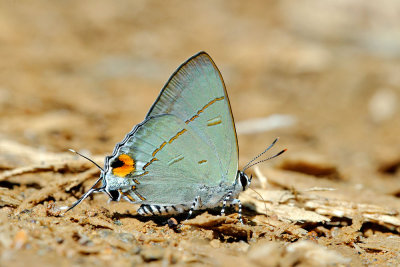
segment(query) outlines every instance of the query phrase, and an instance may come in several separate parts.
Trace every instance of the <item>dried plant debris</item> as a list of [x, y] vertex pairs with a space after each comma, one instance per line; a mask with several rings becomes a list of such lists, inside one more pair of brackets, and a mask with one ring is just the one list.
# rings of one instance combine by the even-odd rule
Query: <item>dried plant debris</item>
[[[1, 167], [4, 171], [0, 174], [0, 181], [7, 180], [12, 177], [27, 174], [46, 172], [67, 172], [76, 173], [93, 167], [93, 164], [70, 153], [55, 153], [47, 152], [29, 147], [7, 140], [0, 140], [0, 156], [2, 159]], [[94, 157], [95, 160], [99, 160], [103, 157]]]
[[386, 160], [386, 161], [381, 163], [378, 169], [378, 171], [384, 174], [391, 175], [395, 176], [394, 175], [398, 174], [398, 173], [400, 169], [400, 158], [396, 158], [391, 160]]
[[319, 155], [306, 153], [298, 154], [294, 154], [292, 153], [284, 159], [280, 167], [281, 169], [293, 171], [315, 176], [319, 177], [323, 177], [333, 179], [341, 179], [339, 173], [335, 164], [330, 161]]
[[[2, 173], [3, 184], [8, 186], [0, 188], [0, 252], [5, 249], [11, 251], [8, 258], [28, 250], [37, 251], [50, 250], [66, 257], [81, 259], [88, 264], [95, 264], [99, 259], [121, 264], [143, 264], [148, 263], [215, 264], [217, 260], [222, 265], [250, 265], [285, 266], [320, 266], [371, 263], [371, 255], [378, 253], [400, 253], [398, 249], [400, 222], [397, 206], [382, 205], [384, 198], [375, 198], [366, 204], [367, 195], [354, 198], [348, 196], [349, 189], [334, 180], [326, 179], [307, 174], [277, 169], [256, 169], [255, 185], [262, 186], [239, 194], [243, 205], [245, 225], [240, 224], [234, 209], [226, 216], [211, 215], [206, 210], [189, 220], [180, 222], [174, 218], [165, 218], [164, 223], [148, 218], [141, 218], [136, 214], [134, 205], [122, 202], [107, 204], [107, 197], [102, 195], [87, 200], [71, 212], [64, 214], [59, 207], [66, 200], [71, 203], [91, 186], [91, 180], [98, 176], [98, 169], [73, 158], [57, 163], [57, 157], [48, 156], [49, 162], [24, 167], [12, 166]], [[5, 260], [5, 254], [0, 254], [0, 258]]]
[[[290, 179], [280, 179], [275, 177], [282, 178], [287, 175], [279, 175], [279, 172], [273, 171], [274, 183], [278, 182], [280, 186], [287, 188], [292, 187], [292, 190], [270, 190], [258, 189], [257, 193], [249, 190], [241, 194], [240, 199], [245, 203], [247, 207], [256, 211], [262, 214], [266, 214], [270, 216], [275, 215], [282, 220], [306, 222], [329, 222], [331, 217], [343, 217], [352, 219], [359, 215], [362, 216], [364, 222], [372, 222], [384, 226], [393, 231], [400, 231], [400, 215], [396, 208], [347, 200], [349, 196], [345, 196], [341, 190], [336, 190], [330, 187], [313, 187], [305, 190], [303, 183], [299, 183], [302, 190], [295, 190], [290, 184]], [[298, 185], [295, 181], [298, 176], [292, 174], [292, 185]]]
[[4, 188], [0, 187], [0, 207], [6, 206], [17, 207], [22, 203], [23, 199], [20, 195], [14, 194], [16, 193], [6, 188]]
[[[0, 172], [0, 181], [4, 187], [1, 188], [0, 199], [0, 206], [8, 206], [17, 207], [16, 213], [24, 210], [29, 209], [42, 202], [49, 199], [62, 200], [68, 197], [67, 192], [83, 183], [87, 180], [98, 175], [98, 170], [89, 162], [81, 160], [77, 160], [76, 156], [69, 154], [61, 154], [46, 152], [15, 143], [7, 140], [1, 140], [0, 144], [1, 155], [5, 160], [7, 166], [6, 171]], [[27, 188], [32, 192], [27, 195]], [[25, 191], [18, 187], [23, 185]], [[51, 172], [48, 176], [47, 172]]]
[[379, 232], [367, 237], [361, 237], [358, 246], [364, 249], [376, 251], [381, 251], [388, 252], [390, 251], [400, 253], [400, 237], [396, 235], [379, 233]]
[[306, 210], [302, 207], [297, 207], [293, 205], [284, 204], [291, 198], [294, 199], [294, 196], [288, 191], [270, 191], [260, 189], [256, 191], [262, 195], [266, 202], [261, 201], [263, 200], [258, 199], [258, 195], [251, 191], [247, 191], [241, 194], [240, 197], [241, 201], [245, 203], [252, 203], [245, 206], [254, 210], [258, 213], [269, 215], [276, 215], [280, 220], [289, 221], [316, 222], [326, 222], [330, 220], [328, 217], [321, 215], [314, 211]]
[[330, 250], [323, 246], [314, 243], [310, 241], [298, 241], [286, 246], [272, 242], [263, 242], [251, 248], [248, 255], [252, 262], [260, 266], [327, 266], [336, 264], [347, 264], [351, 262], [351, 259], [343, 256], [339, 253], [333, 250]]
[[23, 166], [30, 165], [38, 165], [44, 162], [61, 162], [69, 159], [70, 161], [73, 157], [73, 155], [65, 153], [65, 154], [47, 152], [42, 150], [20, 144], [10, 140], [4, 139], [0, 139], [0, 153], [2, 161], [2, 169], [12, 169]]
[[72, 188], [82, 183], [93, 176], [98, 174], [98, 169], [92, 168], [78, 175], [73, 176], [67, 179], [60, 180], [58, 179], [39, 190], [34, 193], [25, 199], [18, 208], [16, 212], [20, 212], [23, 210], [31, 208], [35, 205], [51, 197], [58, 199], [56, 196], [61, 192], [68, 191]]
[[232, 214], [231, 216], [214, 216], [209, 214], [206, 212], [192, 219], [184, 222], [184, 224], [201, 228], [212, 230], [216, 232], [225, 236], [233, 237], [245, 240], [249, 240], [252, 234], [251, 226], [247, 225], [243, 225], [239, 223], [237, 219], [232, 219], [232, 216], [236, 216], [236, 214]]

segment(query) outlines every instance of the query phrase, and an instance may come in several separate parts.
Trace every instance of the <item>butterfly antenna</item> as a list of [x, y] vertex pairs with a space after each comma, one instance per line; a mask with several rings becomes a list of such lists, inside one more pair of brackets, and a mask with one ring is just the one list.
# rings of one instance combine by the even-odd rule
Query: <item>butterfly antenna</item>
[[78, 199], [75, 203], [68, 207], [62, 207], [59, 209], [66, 209], [66, 210], [64, 214], [69, 211], [75, 207], [88, 197], [90, 195], [95, 192], [100, 192], [104, 191], [104, 188], [94, 188], [97, 184], [102, 178], [101, 176], [96, 182], [82, 197]]
[[86, 159], [92, 163], [96, 166], [102, 171], [104, 172], [103, 168], [102, 168], [95, 162], [91, 159], [74, 150], [72, 149], [70, 149], [68, 150]]
[[267, 214], [267, 207], [265, 202], [266, 202], [260, 193], [259, 193], [255, 190], [249, 187], [249, 188], [257, 194], [263, 201], [264, 206], [266, 214]]
[[249, 162], [246, 165], [243, 169], [244, 170], [249, 168], [248, 166], [252, 164], [252, 162], [253, 162], [258, 158], [262, 156], [264, 154], [271, 148], [274, 146], [277, 141], [278, 141], [279, 137], [275, 139], [264, 151], [255, 157]]
[[[104, 187], [98, 188], [93, 188], [102, 180], [102, 176], [99, 177], [99, 178], [89, 190], [80, 198], [73, 204], [70, 206], [62, 207], [59, 209], [64, 209], [66, 210], [65, 213], [69, 211], [75, 207], [79, 204], [90, 195], [95, 192], [105, 192]], [[72, 149], [70, 149], [68, 150], [86, 159], [91, 162], [96, 166], [103, 172], [105, 171], [95, 162], [91, 159], [87, 157]]]
[[65, 214], [66, 213], [75, 207], [88, 197], [90, 195], [95, 192], [106, 192], [103, 187], [99, 188], [94, 188], [94, 187], [102, 178], [101, 176], [92, 187], [90, 190], [89, 190], [80, 198], [72, 205], [70, 207], [66, 206], [64, 207], [60, 207], [61, 210], [67, 210], [63, 213]]
[[260, 163], [267, 161], [279, 156], [280, 155], [286, 151], [287, 151], [287, 149], [283, 149], [283, 150], [276, 154], [263, 160], [258, 161], [250, 165], [248, 163], [243, 170], [244, 171], [249, 168]]

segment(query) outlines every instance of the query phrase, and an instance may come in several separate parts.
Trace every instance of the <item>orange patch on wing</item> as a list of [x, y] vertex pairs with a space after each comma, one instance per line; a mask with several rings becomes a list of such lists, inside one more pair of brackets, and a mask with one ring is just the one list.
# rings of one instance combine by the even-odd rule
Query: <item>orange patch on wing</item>
[[180, 131], [167, 142], [171, 143], [175, 140], [181, 135], [188, 130], [184, 129]]
[[154, 151], [152, 154], [153, 158], [156, 154], [157, 153], [166, 145], [166, 144], [165, 140], [160, 146], [160, 147], [155, 150]]
[[197, 163], [200, 164], [207, 162], [207, 160], [202, 160]]
[[197, 118], [198, 118], [201, 113], [206, 109], [217, 101], [223, 100], [225, 97], [223, 96], [221, 97], [219, 97], [212, 100], [208, 103], [193, 116], [189, 119], [186, 121], [184, 122], [187, 124]]
[[124, 164], [121, 166], [113, 169], [113, 173], [115, 176], [124, 177], [130, 173], [135, 170], [135, 161], [130, 156], [125, 154], [122, 154], [117, 158]]

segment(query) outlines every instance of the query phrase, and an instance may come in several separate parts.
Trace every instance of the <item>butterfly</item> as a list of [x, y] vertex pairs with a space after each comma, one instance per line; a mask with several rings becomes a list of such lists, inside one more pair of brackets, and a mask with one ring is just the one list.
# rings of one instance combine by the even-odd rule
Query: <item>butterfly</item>
[[[221, 214], [224, 215], [226, 204], [237, 205], [239, 221], [243, 224], [241, 203], [238, 197], [239, 193], [247, 189], [253, 178], [245, 174], [244, 170], [267, 159], [254, 163], [253, 162], [275, 144], [276, 140], [262, 153], [248, 163], [242, 171], [238, 170], [238, 144], [233, 115], [223, 79], [216, 65], [207, 53], [201, 51], [182, 64], [169, 79], [143, 121], [132, 129], [121, 142], [116, 145], [112, 154], [106, 157], [104, 165], [100, 177], [88, 192], [66, 210], [69, 211], [94, 192], [104, 192], [114, 201], [124, 200], [136, 204], [141, 204], [137, 211], [141, 215], [162, 215], [182, 213], [188, 211], [188, 219], [194, 210], [213, 208], [222, 205]], [[103, 186], [94, 188], [100, 180]], [[286, 150], [283, 150], [269, 159], [279, 155]]]

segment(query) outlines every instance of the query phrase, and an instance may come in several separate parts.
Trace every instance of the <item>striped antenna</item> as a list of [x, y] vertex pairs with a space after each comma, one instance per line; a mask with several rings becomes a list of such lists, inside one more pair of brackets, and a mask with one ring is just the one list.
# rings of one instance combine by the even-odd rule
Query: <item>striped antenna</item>
[[74, 150], [72, 149], [70, 149], [68, 150], [86, 159], [91, 162], [96, 166], [102, 171], [104, 172], [103, 168], [102, 168], [95, 162], [91, 159]]
[[[98, 188], [94, 188], [102, 179], [102, 174], [100, 177], [90, 189], [81, 197], [74, 203], [70, 206], [62, 207], [59, 209], [66, 210], [64, 214], [69, 211], [75, 207], [79, 204], [90, 195], [95, 192], [106, 192], [104, 188], [105, 187]], [[91, 162], [96, 166], [103, 172], [105, 171], [95, 162], [91, 159], [87, 157], [72, 149], [70, 149], [68, 150], [86, 159]]]
[[265, 150], [254, 158], [249, 162], [246, 165], [243, 169], [243, 173], [246, 169], [248, 169], [253, 166], [258, 164], [269, 160], [279, 156], [280, 155], [286, 151], [288, 150], [286, 149], [285, 149], [281, 151], [273, 156], [269, 157], [266, 159], [258, 161], [254, 163], [252, 163], [264, 154], [271, 148], [275, 145], [279, 138], [276, 138]]

